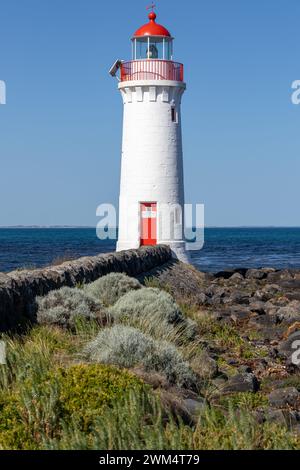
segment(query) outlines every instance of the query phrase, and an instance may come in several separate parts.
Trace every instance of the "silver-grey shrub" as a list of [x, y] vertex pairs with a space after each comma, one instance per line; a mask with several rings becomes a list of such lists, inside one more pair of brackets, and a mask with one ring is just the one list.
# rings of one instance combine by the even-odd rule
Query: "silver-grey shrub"
[[96, 300], [82, 289], [64, 287], [58, 290], [52, 291], [44, 297], [37, 297], [37, 306], [38, 304], [37, 319], [38, 323], [59, 326], [66, 329], [74, 330], [78, 321], [83, 320], [94, 320], [103, 324], [107, 323], [107, 313], [102, 303]]
[[142, 286], [138, 280], [134, 278], [128, 276], [122, 273], [112, 273], [100, 278], [94, 282], [85, 286], [85, 290], [96, 299], [102, 301], [106, 306], [110, 306], [114, 304], [123, 296], [128, 292], [131, 291], [140, 289]]
[[[137, 318], [148, 318], [153, 320], [158, 328], [164, 324], [180, 324], [185, 320], [183, 315], [175, 301], [170, 294], [156, 288], [143, 288], [137, 291], [133, 291], [129, 292], [119, 299], [114, 306], [110, 308], [110, 312], [113, 318], [120, 322]], [[156, 323], [161, 321], [161, 325]]]
[[197, 381], [197, 377], [176, 347], [165, 341], [157, 341], [146, 335], [134, 328], [122, 325], [117, 325], [102, 330], [95, 339], [86, 346], [84, 350], [84, 354], [87, 359], [94, 362], [117, 365], [117, 366], [129, 368], [138, 366], [142, 366], [147, 372], [154, 371], [163, 373], [171, 384], [175, 384], [180, 387], [195, 388]]

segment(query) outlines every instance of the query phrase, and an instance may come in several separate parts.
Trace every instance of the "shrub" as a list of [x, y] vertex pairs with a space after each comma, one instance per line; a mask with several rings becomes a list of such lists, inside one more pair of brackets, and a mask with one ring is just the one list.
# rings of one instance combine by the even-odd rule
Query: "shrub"
[[114, 304], [124, 295], [128, 292], [134, 290], [139, 290], [142, 286], [137, 279], [133, 278], [121, 273], [111, 273], [106, 276], [100, 278], [94, 282], [85, 286], [86, 292], [96, 299], [102, 301], [106, 306], [110, 306]]
[[124, 400], [130, 390], [143, 390], [148, 388], [141, 380], [127, 371], [123, 371], [111, 366], [95, 365], [75, 365], [68, 368], [54, 369], [44, 376], [44, 380], [39, 382], [25, 379], [16, 390], [5, 392], [0, 392], [0, 449], [24, 449], [28, 450], [42, 448], [44, 440], [57, 438], [62, 434], [61, 421], [69, 425], [75, 419], [80, 432], [88, 433], [94, 419], [100, 416], [103, 411], [119, 400]]
[[90, 360], [101, 363], [112, 364], [128, 368], [140, 365], [147, 371], [156, 371], [164, 373], [171, 384], [189, 388], [195, 388], [197, 381], [196, 376], [175, 346], [165, 341], [156, 341], [133, 327], [118, 325], [100, 332], [94, 341], [90, 342], [85, 348], [84, 353]]
[[50, 292], [47, 296], [37, 298], [38, 309], [37, 316], [38, 323], [43, 324], [54, 325], [75, 331], [76, 325], [81, 320], [94, 320], [104, 325], [107, 321], [107, 316], [102, 303], [96, 300], [82, 289], [64, 287], [58, 290]]
[[158, 321], [168, 324], [178, 324], [184, 322], [184, 317], [174, 299], [167, 293], [155, 288], [143, 288], [137, 291], [130, 292], [121, 297], [115, 305], [110, 308], [110, 312], [116, 320], [123, 321], [130, 320], [141, 317], [143, 318], [147, 317], [155, 322]]
[[61, 368], [51, 374], [50, 381], [58, 381], [60, 390], [59, 398], [61, 409], [61, 414], [64, 420], [68, 420], [74, 418], [81, 422], [83, 429], [87, 430], [92, 423], [94, 418], [100, 415], [103, 410], [106, 406], [112, 406], [114, 402], [121, 399], [131, 389], [141, 389], [145, 387], [142, 381], [126, 370], [121, 370], [116, 367], [97, 364], [82, 364], [72, 366], [68, 368]]
[[170, 294], [155, 288], [143, 288], [137, 291], [125, 294], [114, 306], [109, 309], [109, 313], [116, 323], [121, 323], [136, 328], [158, 340], [166, 340], [179, 345], [194, 340], [198, 330], [197, 324], [193, 321], [185, 318], [180, 309]]

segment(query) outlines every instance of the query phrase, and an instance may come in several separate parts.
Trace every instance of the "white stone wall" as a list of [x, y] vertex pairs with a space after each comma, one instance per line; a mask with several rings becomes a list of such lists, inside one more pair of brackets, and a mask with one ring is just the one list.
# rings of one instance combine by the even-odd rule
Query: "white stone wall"
[[[130, 248], [138, 248], [140, 244], [140, 216], [139, 212], [140, 202], [157, 202], [158, 216], [158, 230], [157, 239], [158, 243], [168, 244], [180, 258], [185, 260], [184, 249], [182, 217], [180, 213], [184, 206], [183, 162], [182, 145], [181, 120], [181, 98], [185, 88], [185, 84], [181, 82], [167, 81], [148, 81], [122, 82], [118, 85], [122, 95], [124, 108], [122, 155], [119, 213], [119, 238], [117, 247], [118, 251]], [[177, 122], [172, 122], [171, 107], [175, 108]]]

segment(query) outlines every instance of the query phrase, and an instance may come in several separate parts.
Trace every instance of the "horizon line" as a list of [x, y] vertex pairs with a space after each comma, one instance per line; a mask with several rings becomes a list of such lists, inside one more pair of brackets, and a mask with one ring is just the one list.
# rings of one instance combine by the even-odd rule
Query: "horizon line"
[[[38, 229], [51, 229], [55, 228], [60, 229], [95, 229], [96, 231], [97, 227], [96, 226], [88, 225], [42, 225], [34, 224], [32, 225], [0, 225], [0, 229], [33, 229], [31, 228]], [[214, 228], [226, 229], [239, 228], [300, 228], [300, 225], [230, 225], [226, 226], [216, 225], [207, 225], [203, 228], [207, 229]], [[118, 229], [118, 227], [114, 227], [111, 229]], [[189, 227], [194, 228], [195, 227]]]

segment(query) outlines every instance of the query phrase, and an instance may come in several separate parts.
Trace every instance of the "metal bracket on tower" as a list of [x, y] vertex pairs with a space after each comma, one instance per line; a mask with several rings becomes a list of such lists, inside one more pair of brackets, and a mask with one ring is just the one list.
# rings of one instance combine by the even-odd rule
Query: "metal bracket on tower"
[[109, 74], [113, 77], [115, 77], [120, 81], [119, 77], [117, 77], [117, 73], [121, 66], [122, 62], [122, 61], [118, 59], [113, 65], [109, 71]]

